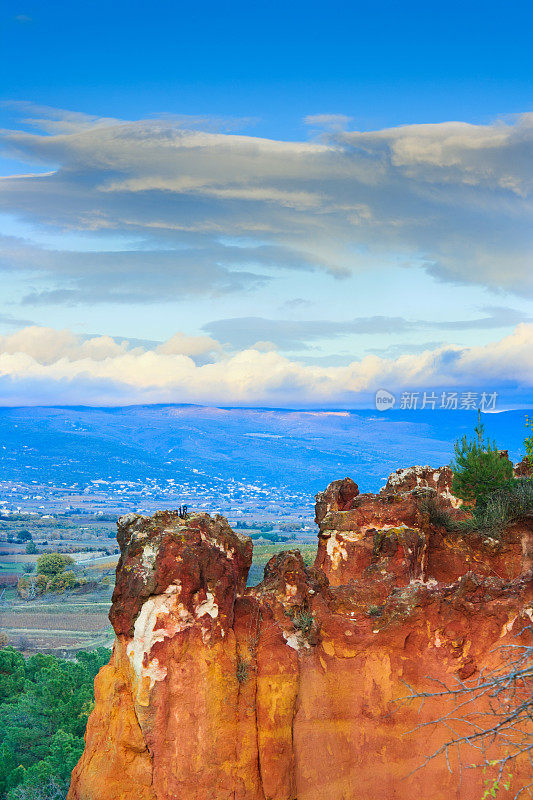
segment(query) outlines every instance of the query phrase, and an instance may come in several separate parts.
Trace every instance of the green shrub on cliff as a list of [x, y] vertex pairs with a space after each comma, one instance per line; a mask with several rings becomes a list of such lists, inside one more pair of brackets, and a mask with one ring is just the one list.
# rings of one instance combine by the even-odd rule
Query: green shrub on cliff
[[526, 428], [531, 431], [531, 435], [527, 436], [524, 443], [526, 451], [526, 455], [529, 465], [533, 470], [533, 419], [526, 416]]
[[475, 514], [482, 513], [487, 503], [489, 496], [508, 487], [513, 478], [513, 472], [512, 465], [506, 458], [502, 458], [496, 444], [484, 439], [484, 427], [479, 413], [478, 424], [475, 429], [476, 438], [468, 439], [466, 435], [455, 444], [455, 459], [451, 466], [453, 473], [453, 478], [451, 490], [454, 495], [465, 501], [476, 504]]
[[311, 612], [306, 609], [297, 611], [292, 617], [292, 620], [295, 628], [300, 631], [306, 636], [311, 632], [314, 622], [314, 618]]
[[103, 648], [93, 652], [79, 652], [76, 661], [66, 661], [50, 655], [36, 655], [26, 659], [15, 649], [9, 647], [0, 649], [0, 800], [57, 800], [64, 798], [72, 770], [83, 750], [83, 736], [87, 718], [94, 704], [93, 685], [95, 674], [109, 660], [109, 651]]
[[448, 509], [442, 503], [440, 499], [433, 497], [423, 497], [419, 502], [419, 508], [423, 513], [427, 514], [429, 522], [433, 525], [449, 530], [455, 530], [455, 522]]
[[495, 492], [488, 496], [483, 506], [475, 513], [472, 523], [475, 528], [485, 532], [494, 537], [498, 537], [508, 525], [525, 515], [533, 513], [533, 481], [526, 479], [519, 479], [511, 482], [502, 489]]

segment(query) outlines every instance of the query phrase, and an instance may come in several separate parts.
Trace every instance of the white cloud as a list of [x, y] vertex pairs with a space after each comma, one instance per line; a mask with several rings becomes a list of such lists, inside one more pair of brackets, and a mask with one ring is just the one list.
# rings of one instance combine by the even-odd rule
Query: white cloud
[[[262, 269], [317, 269], [336, 275], [379, 268], [386, 260], [400, 256], [398, 264], [421, 264], [438, 279], [533, 295], [531, 196], [533, 177], [533, 114], [510, 121], [477, 126], [458, 122], [408, 126], [368, 132], [332, 130], [318, 142], [292, 142], [187, 129], [185, 122], [168, 119], [129, 122], [40, 109], [44, 132], [2, 131], [2, 143], [19, 158], [44, 162], [48, 173], [6, 177], [1, 181], [0, 207], [33, 222], [56, 229], [138, 237], [139, 249], [119, 254], [65, 252], [60, 256], [19, 245], [18, 270], [40, 274], [42, 286], [27, 297], [29, 303], [116, 302], [155, 302], [187, 292], [240, 291], [260, 281]], [[245, 237], [250, 248], [227, 248], [222, 237]], [[17, 258], [10, 252], [2, 260], [8, 269]]]
[[[62, 360], [75, 361], [86, 359], [97, 362], [116, 357], [130, 349], [127, 340], [119, 344], [110, 336], [95, 336], [82, 340], [69, 330], [59, 330], [33, 325], [22, 329], [10, 335], [0, 337], [0, 353], [14, 355], [24, 353], [37, 363], [46, 366], [52, 365]], [[140, 352], [137, 347], [135, 351]]]
[[221, 354], [222, 348], [218, 341], [208, 336], [189, 336], [182, 333], [178, 332], [165, 342], [156, 348], [156, 352], [166, 355], [183, 355], [191, 357], [210, 356], [215, 356]]
[[[228, 356], [208, 337], [189, 338], [180, 334], [154, 349], [140, 347], [130, 348], [127, 342], [117, 343], [108, 337], [94, 337], [83, 341], [70, 332], [31, 327], [0, 339], [0, 385], [3, 404], [79, 403], [110, 404], [145, 402], [186, 402], [220, 404], [309, 405], [355, 405], [368, 402], [376, 388], [386, 387], [392, 390], [475, 389], [501, 392], [504, 401], [531, 400], [533, 392], [533, 324], [522, 323], [508, 336], [489, 345], [467, 348], [446, 345], [420, 353], [405, 354], [391, 360], [371, 355], [345, 366], [331, 367], [304, 364], [284, 357], [264, 344]], [[218, 351], [211, 362], [198, 364], [183, 351], [195, 354]]]

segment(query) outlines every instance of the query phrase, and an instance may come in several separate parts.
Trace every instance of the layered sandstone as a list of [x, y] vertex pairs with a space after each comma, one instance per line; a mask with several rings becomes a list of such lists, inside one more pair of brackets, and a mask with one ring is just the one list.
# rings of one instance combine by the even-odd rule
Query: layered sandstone
[[[298, 550], [280, 553], [268, 562], [262, 584], [245, 589], [252, 553], [251, 540], [234, 533], [223, 518], [199, 514], [183, 519], [171, 511], [148, 518], [131, 514], [119, 520], [120, 559], [110, 618], [117, 634], [112, 659], [96, 679], [96, 706], [88, 722], [85, 751], [73, 774], [69, 800], [405, 800], [418, 796], [427, 800], [477, 800], [484, 793], [479, 769], [464, 770], [460, 785], [453, 753], [450, 772], [443, 758], [432, 760], [422, 771], [416, 769], [444, 740], [447, 731], [419, 726], [441, 716], [447, 699], [430, 699], [423, 705], [399, 702], [409, 691], [435, 691], [436, 681], [473, 680], [502, 657], [498, 645], [523, 641], [531, 618], [531, 565], [533, 522], [526, 518], [507, 531], [500, 543], [481, 535], [469, 541], [433, 526], [419, 498], [429, 491], [454, 509], [445, 472], [418, 473], [396, 474], [379, 495], [361, 495], [352, 479], [336, 481], [317, 497], [318, 551], [314, 567], [306, 567]], [[527, 765], [515, 764], [513, 782], [519, 786]], [[468, 750], [460, 756], [471, 764], [479, 755]]]
[[317, 495], [315, 520], [319, 527], [319, 541], [316, 565], [323, 569], [332, 585], [343, 585], [357, 579], [388, 594], [394, 586], [404, 586], [415, 580], [451, 583], [470, 570], [481, 576], [496, 576], [508, 580], [527, 572], [533, 564], [531, 519], [513, 523], [498, 541], [482, 531], [468, 534], [450, 533], [441, 527], [432, 524], [424, 500], [433, 499], [449, 514], [459, 519], [467, 515], [460, 501], [451, 494], [451, 471], [446, 467], [436, 470], [429, 467], [414, 467], [393, 473], [379, 494], [359, 494], [356, 484], [349, 478], [330, 484], [326, 491]]

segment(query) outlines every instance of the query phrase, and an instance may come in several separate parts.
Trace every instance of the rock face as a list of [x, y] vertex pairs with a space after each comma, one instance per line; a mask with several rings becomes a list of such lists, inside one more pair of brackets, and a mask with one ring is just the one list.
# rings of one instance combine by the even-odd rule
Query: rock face
[[515, 477], [522, 477], [529, 478], [533, 477], [533, 469], [530, 461], [526, 455], [521, 461], [514, 465], [513, 470]]
[[133, 514], [119, 519], [118, 536], [121, 552], [110, 618], [117, 636], [110, 664], [100, 674], [96, 682], [96, 706], [87, 726], [87, 748], [73, 776], [70, 797], [104, 800], [195, 797], [192, 788], [195, 784], [220, 797], [231, 797], [234, 776], [236, 721], [234, 712], [238, 693], [236, 640], [234, 630], [236, 598], [243, 592], [252, 555], [251, 539], [234, 534], [224, 518], [200, 514], [183, 521], [176, 512], [165, 512], [148, 518]]
[[415, 466], [409, 468], [399, 469], [390, 475], [386, 485], [379, 493], [385, 495], [396, 494], [405, 495], [410, 493], [416, 496], [438, 496], [442, 503], [454, 509], [461, 507], [462, 501], [451, 493], [453, 474], [449, 466], [442, 467], [435, 469], [429, 466]]
[[[400, 702], [410, 685], [416, 691], [436, 691], [436, 681], [475, 680], [481, 670], [498, 665], [501, 644], [513, 642], [533, 616], [531, 604], [531, 564], [533, 523], [526, 519], [507, 531], [501, 544], [484, 539], [464, 542], [431, 525], [414, 489], [421, 489], [416, 476], [395, 474], [380, 495], [361, 495], [351, 479], [336, 481], [317, 497], [318, 551], [314, 567], [306, 567], [298, 550], [279, 553], [268, 562], [261, 585], [244, 589], [252, 554], [252, 541], [233, 532], [224, 518], [198, 514], [184, 520], [171, 512], [121, 517], [118, 535], [121, 553], [110, 619], [117, 634], [112, 657], [96, 679], [96, 703], [87, 726], [85, 751], [73, 773], [68, 800], [401, 800], [477, 800], [483, 793], [483, 775], [476, 769], [450, 773], [444, 759], [438, 757], [421, 770], [414, 771], [445, 739], [447, 731], [419, 726], [441, 716], [447, 699], [429, 699], [424, 706]], [[429, 488], [446, 496], [446, 480], [425, 475]], [[527, 765], [514, 764], [514, 787], [527, 775]], [[471, 764], [479, 755], [468, 750], [462, 757]]]
[[348, 503], [338, 497], [344, 483], [338, 480], [317, 496], [316, 521], [319, 527], [319, 541], [316, 565], [324, 571], [331, 585], [340, 586], [358, 579], [367, 592], [370, 586], [380, 596], [387, 596], [394, 587], [404, 586], [415, 580], [452, 583], [471, 570], [481, 576], [516, 577], [530, 569], [532, 561], [532, 539], [530, 522], [514, 523], [499, 542], [481, 533], [462, 536], [457, 533], [450, 534], [431, 523], [423, 501], [432, 498], [443, 508], [457, 518], [466, 516], [460, 501], [451, 494], [451, 470], [447, 467], [436, 469], [418, 466], [393, 472], [379, 495], [354, 493]]

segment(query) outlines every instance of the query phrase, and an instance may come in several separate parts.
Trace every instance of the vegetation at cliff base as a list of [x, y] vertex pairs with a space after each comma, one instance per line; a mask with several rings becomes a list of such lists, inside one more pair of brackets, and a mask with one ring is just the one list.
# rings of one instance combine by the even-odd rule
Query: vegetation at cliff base
[[26, 659], [15, 648], [7, 647], [0, 650], [0, 800], [63, 800], [69, 785], [71, 772], [83, 751], [84, 745], [83, 737], [88, 716], [94, 704], [93, 682], [98, 671], [109, 659], [109, 651], [104, 647], [92, 652], [79, 652], [75, 661], [62, 660], [50, 655], [37, 654]]

